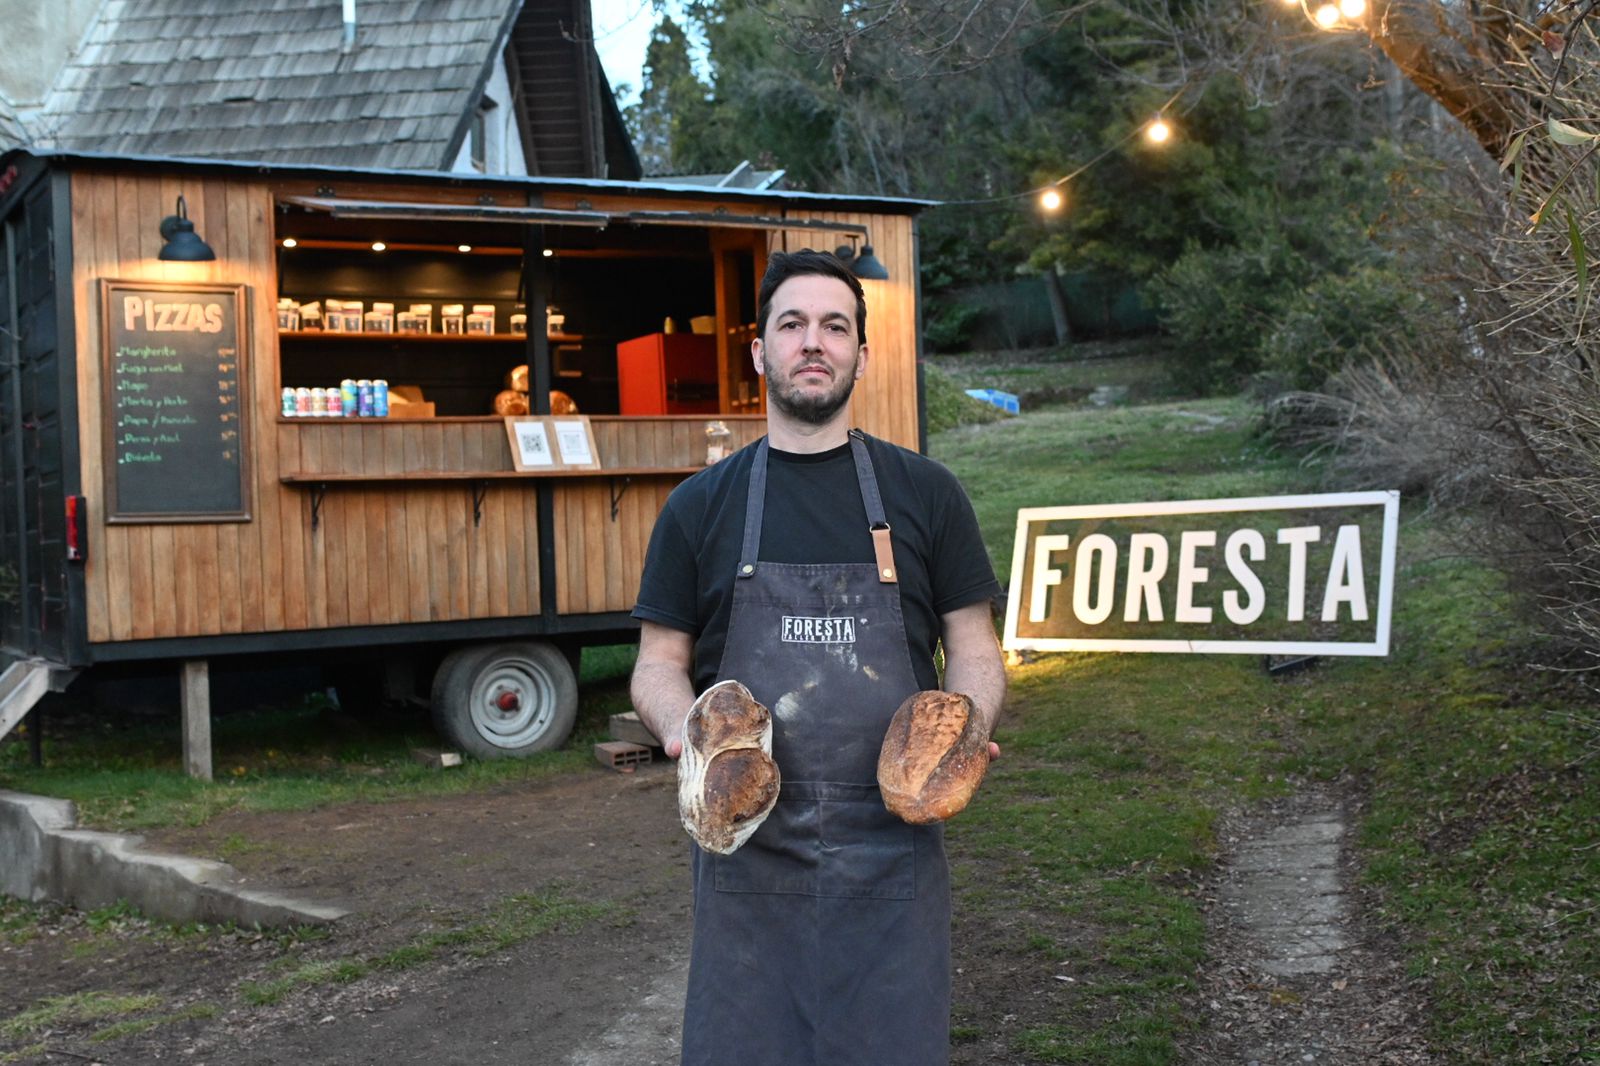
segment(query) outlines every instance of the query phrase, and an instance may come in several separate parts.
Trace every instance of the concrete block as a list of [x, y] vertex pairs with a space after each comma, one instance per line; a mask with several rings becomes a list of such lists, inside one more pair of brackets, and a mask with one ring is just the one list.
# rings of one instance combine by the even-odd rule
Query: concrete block
[[599, 742], [594, 745], [594, 753], [600, 764], [617, 769], [623, 769], [650, 763], [652, 759], [652, 750], [648, 746], [620, 741]]
[[0, 790], [0, 893], [31, 901], [40, 901], [52, 898], [47, 875], [53, 833], [76, 826], [76, 806], [69, 801]]
[[276, 926], [327, 923], [348, 914], [344, 909], [243, 887], [237, 871], [226, 863], [144, 851], [139, 836], [76, 829], [73, 805], [64, 801], [0, 790], [0, 891], [34, 901], [49, 899], [83, 909], [95, 909], [126, 901], [148, 917], [174, 923], [231, 921], [246, 926]]

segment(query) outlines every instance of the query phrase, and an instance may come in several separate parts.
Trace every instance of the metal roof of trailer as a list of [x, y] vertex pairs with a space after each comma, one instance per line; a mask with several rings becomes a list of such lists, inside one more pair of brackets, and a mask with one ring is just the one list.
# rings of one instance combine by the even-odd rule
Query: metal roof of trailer
[[398, 184], [521, 189], [528, 191], [587, 191], [599, 194], [649, 196], [670, 199], [777, 204], [825, 210], [860, 210], [883, 214], [914, 214], [941, 201], [909, 198], [734, 187], [700, 186], [662, 182], [552, 177], [499, 176], [453, 172], [330, 166], [326, 165], [75, 151], [63, 149], [26, 147], [0, 153], [0, 162], [25, 155], [47, 162], [145, 170], [178, 168], [237, 174], [243, 177], [272, 175], [287, 178], [345, 178], [362, 181], [381, 180]]

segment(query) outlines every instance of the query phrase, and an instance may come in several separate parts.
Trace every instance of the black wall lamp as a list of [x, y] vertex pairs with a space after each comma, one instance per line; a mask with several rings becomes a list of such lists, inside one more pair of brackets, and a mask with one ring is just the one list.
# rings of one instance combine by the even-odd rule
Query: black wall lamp
[[168, 216], [161, 221], [159, 229], [164, 242], [158, 258], [164, 261], [212, 261], [216, 259], [214, 251], [197, 234], [193, 223], [188, 218], [185, 197], [178, 195], [175, 215]]
[[886, 268], [875, 256], [871, 244], [863, 244], [858, 255], [852, 245], [841, 245], [836, 248], [834, 254], [859, 278], [867, 280], [889, 280], [889, 274]]

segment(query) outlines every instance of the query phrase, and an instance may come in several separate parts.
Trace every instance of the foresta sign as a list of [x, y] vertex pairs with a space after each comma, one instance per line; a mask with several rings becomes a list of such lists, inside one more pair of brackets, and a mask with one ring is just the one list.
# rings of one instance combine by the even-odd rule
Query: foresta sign
[[1126, 504], [1027, 508], [1018, 512], [1004, 639], [1005, 648], [1014, 650], [1380, 656], [1388, 653], [1400, 495], [1393, 491]]

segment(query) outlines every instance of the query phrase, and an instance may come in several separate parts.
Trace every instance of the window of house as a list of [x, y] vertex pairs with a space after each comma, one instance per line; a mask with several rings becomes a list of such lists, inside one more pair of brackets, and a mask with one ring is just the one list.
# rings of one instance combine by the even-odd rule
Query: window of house
[[488, 172], [489, 147], [488, 118], [489, 112], [496, 108], [496, 102], [487, 96], [483, 96], [475, 110], [471, 122], [469, 136], [470, 161], [473, 168], [480, 172]]

